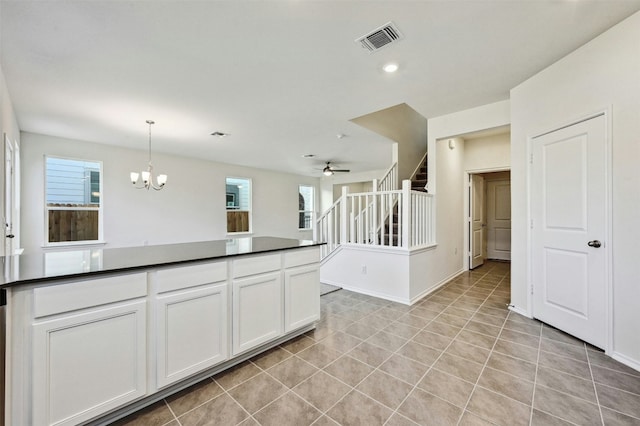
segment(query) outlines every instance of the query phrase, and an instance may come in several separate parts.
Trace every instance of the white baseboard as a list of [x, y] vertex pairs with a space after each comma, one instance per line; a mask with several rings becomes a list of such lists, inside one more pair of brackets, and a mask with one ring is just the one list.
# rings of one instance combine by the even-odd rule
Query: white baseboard
[[339, 287], [344, 288], [343, 284], [341, 283], [335, 282], [330, 280], [322, 279], [319, 281], [323, 284], [325, 284]]
[[526, 310], [514, 305], [509, 304], [508, 309], [518, 314], [526, 317], [531, 319], [533, 318], [531, 315], [530, 316]]
[[640, 362], [636, 360], [630, 358], [617, 352], [613, 352], [610, 356], [617, 361], [625, 365], [638, 371], [640, 371]]
[[418, 295], [410, 299], [410, 305], [412, 305], [429, 294], [434, 292], [443, 286], [448, 282], [454, 279], [464, 272], [463, 268], [440, 281], [433, 286], [425, 290]]
[[407, 305], [410, 304], [408, 299], [400, 298], [386, 294], [373, 291], [370, 291], [355, 287], [353, 287], [329, 280], [321, 280], [321, 283], [327, 284], [340, 287], [345, 290], [366, 295], [371, 296], [390, 301], [400, 303]]

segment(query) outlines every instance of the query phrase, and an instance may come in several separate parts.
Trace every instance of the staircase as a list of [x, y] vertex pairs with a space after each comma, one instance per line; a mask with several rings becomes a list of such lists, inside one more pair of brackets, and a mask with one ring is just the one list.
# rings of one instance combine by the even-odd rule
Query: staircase
[[418, 169], [411, 180], [411, 189], [415, 191], [428, 192], [426, 189], [428, 172], [427, 157], [426, 154]]
[[403, 180], [401, 189], [397, 187], [397, 164], [392, 165], [380, 181], [374, 180], [373, 192], [350, 194], [347, 187], [343, 187], [342, 196], [317, 221], [314, 233], [314, 240], [328, 243], [321, 249], [323, 259], [343, 244], [356, 245], [377, 246], [381, 248], [388, 248], [409, 250], [428, 246], [434, 244], [434, 207], [433, 195], [428, 194], [425, 188], [427, 181], [426, 154], [414, 171], [412, 180]]
[[[394, 206], [392, 214], [392, 220], [386, 220], [385, 225], [384, 232], [381, 237], [384, 241], [384, 245], [393, 246], [398, 247], [398, 227], [399, 229], [398, 207], [397, 202]], [[415, 171], [411, 181], [411, 190], [421, 192], [427, 193], [426, 187], [427, 183], [427, 156], [425, 156]]]

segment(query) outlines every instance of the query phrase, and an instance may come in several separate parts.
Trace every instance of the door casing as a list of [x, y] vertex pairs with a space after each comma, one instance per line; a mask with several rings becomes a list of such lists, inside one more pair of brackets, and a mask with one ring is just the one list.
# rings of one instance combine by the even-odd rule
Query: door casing
[[470, 206], [469, 207], [470, 193], [471, 189], [469, 185], [470, 177], [473, 174], [481, 174], [499, 172], [511, 172], [511, 167], [502, 167], [500, 168], [492, 168], [473, 170], [465, 170], [463, 177], [463, 186], [462, 190], [463, 196], [463, 214], [462, 221], [464, 241], [463, 242], [463, 249], [458, 254], [462, 256], [463, 262], [463, 271], [468, 271], [470, 267], [468, 250], [470, 241], [468, 214]]

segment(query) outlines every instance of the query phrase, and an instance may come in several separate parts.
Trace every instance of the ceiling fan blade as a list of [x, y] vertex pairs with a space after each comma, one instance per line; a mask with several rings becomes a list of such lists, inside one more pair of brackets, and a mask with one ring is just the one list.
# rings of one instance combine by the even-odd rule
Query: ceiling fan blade
[[348, 169], [331, 169], [331, 171], [336, 172], [350, 172], [350, 170]]

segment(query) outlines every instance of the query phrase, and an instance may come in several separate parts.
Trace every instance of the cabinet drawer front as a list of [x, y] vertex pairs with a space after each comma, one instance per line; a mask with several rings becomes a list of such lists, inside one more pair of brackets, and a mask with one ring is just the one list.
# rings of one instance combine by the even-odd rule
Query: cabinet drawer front
[[227, 279], [227, 261], [219, 261], [221, 262], [207, 263], [159, 270], [157, 274], [158, 292], [165, 292], [190, 287], [223, 281]]
[[60, 284], [36, 288], [34, 292], [34, 318], [101, 305], [145, 296], [147, 292], [147, 273], [137, 273], [135, 274], [121, 275], [104, 278]]
[[315, 247], [314, 248], [293, 250], [284, 253], [284, 268], [294, 267], [314, 263], [320, 262], [320, 255], [319, 248]]
[[274, 254], [272, 255], [268, 255], [252, 256], [235, 260], [233, 263], [233, 277], [241, 277], [278, 270], [281, 268], [281, 254]]

